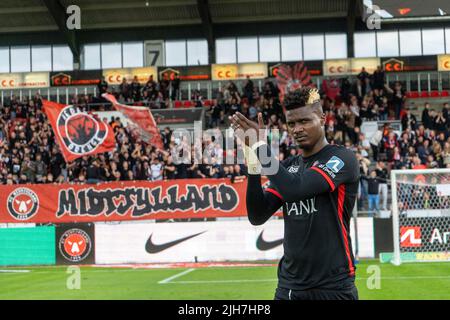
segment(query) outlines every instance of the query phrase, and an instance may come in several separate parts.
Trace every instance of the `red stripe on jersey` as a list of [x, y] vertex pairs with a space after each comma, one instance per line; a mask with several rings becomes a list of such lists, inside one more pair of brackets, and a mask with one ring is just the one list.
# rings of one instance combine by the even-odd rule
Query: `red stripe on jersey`
[[281, 197], [280, 193], [273, 189], [269, 188], [268, 188], [265, 190], [273, 194], [282, 200], [283, 200], [282, 195]]
[[343, 220], [344, 203], [345, 197], [345, 186], [346, 185], [342, 184], [338, 187], [338, 214], [342, 232], [346, 254], [347, 256], [350, 273], [349, 272], [350, 276], [354, 276], [354, 267], [352, 263], [352, 262], [348, 240], [348, 236], [347, 231], [344, 225]]
[[335, 189], [335, 185], [331, 179], [324, 171], [317, 167], [311, 167], [311, 169], [321, 174], [326, 180], [330, 186], [331, 187], [331, 191], [334, 191]]

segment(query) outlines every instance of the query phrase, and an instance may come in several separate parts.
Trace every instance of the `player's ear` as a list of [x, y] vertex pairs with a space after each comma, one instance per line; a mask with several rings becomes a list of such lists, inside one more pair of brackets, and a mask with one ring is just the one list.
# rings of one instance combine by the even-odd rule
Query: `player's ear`
[[324, 112], [322, 112], [320, 118], [320, 120], [321, 126], [325, 126], [326, 120], [326, 116]]

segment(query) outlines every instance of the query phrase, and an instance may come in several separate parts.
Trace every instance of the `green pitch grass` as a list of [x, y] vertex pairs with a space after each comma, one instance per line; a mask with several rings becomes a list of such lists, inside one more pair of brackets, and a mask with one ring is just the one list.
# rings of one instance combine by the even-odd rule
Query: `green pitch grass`
[[[69, 290], [66, 286], [70, 276], [66, 267], [57, 266], [55, 267], [44, 267], [0, 268], [0, 299], [192, 299], [272, 299], [276, 285], [276, 267], [222, 267], [190, 269], [145, 269], [81, 267], [81, 288]], [[404, 264], [398, 267], [388, 264], [381, 264], [375, 260], [363, 260], [357, 266], [357, 285], [361, 299], [450, 299], [450, 263], [424, 263]], [[379, 268], [381, 279], [378, 288], [369, 289], [370, 286], [377, 285], [376, 280], [370, 279], [374, 269]], [[13, 270], [28, 270], [28, 272], [9, 272]]]

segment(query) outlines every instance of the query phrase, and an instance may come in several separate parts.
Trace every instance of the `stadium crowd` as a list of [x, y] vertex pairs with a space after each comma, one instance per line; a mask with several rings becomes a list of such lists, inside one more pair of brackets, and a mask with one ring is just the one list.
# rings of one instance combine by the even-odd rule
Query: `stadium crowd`
[[[237, 182], [245, 179], [246, 170], [244, 165], [228, 165], [223, 163], [225, 149], [210, 137], [202, 141], [203, 163], [199, 164], [186, 163], [174, 164], [173, 155], [184, 142], [173, 138], [171, 129], [167, 127], [161, 133], [165, 149], [157, 149], [153, 146], [134, 140], [127, 128], [117, 119], [106, 119], [114, 129], [117, 145], [115, 152], [79, 158], [71, 163], [66, 163], [61, 154], [48, 121], [42, 110], [42, 98], [38, 95], [20, 100], [13, 96], [0, 107], [0, 181], [4, 184], [47, 183], [94, 183], [105, 181], [183, 179], [190, 178], [230, 178]], [[405, 90], [398, 81], [392, 88], [385, 84], [384, 72], [380, 68], [371, 75], [363, 69], [355, 79], [345, 78], [339, 79], [333, 78], [323, 80], [321, 91], [326, 119], [326, 137], [330, 143], [342, 144], [356, 153], [361, 169], [360, 204], [368, 198], [370, 209], [378, 208], [379, 194], [383, 195], [382, 209], [387, 209], [386, 196], [389, 170], [393, 168], [450, 168], [450, 110], [448, 102], [440, 110], [433, 110], [428, 103], [424, 106], [420, 122], [411, 112], [405, 102]], [[261, 92], [251, 79], [247, 79], [240, 90], [232, 80], [221, 89], [207, 111], [208, 127], [218, 130], [228, 127], [227, 117], [238, 111], [254, 121], [260, 111], [270, 129], [278, 129], [278, 133], [271, 134], [270, 139], [280, 139], [280, 160], [299, 153], [293, 141], [288, 135], [277, 88], [273, 81], [266, 79]], [[134, 79], [130, 84], [125, 81], [115, 89], [109, 88], [106, 82], [99, 83], [99, 94], [109, 91], [116, 95], [121, 102], [146, 105], [152, 108], [167, 108], [178, 95], [180, 84], [179, 79], [155, 81], [151, 78], [143, 87]], [[360, 130], [362, 122], [375, 120], [401, 120], [402, 129], [399, 137], [387, 123], [368, 140]], [[69, 101], [84, 110], [91, 110], [90, 103], [105, 102], [91, 95], [76, 95]], [[202, 106], [203, 97], [195, 90], [191, 96], [197, 106]], [[108, 110], [107, 104], [101, 104], [100, 110]]]

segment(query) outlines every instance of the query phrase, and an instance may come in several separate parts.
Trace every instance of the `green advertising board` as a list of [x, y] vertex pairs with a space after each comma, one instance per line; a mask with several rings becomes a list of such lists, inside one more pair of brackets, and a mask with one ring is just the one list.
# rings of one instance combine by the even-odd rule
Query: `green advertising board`
[[42, 227], [18, 228], [0, 228], [0, 266], [33, 265], [54, 265], [56, 260], [55, 253], [55, 226], [44, 226]]

